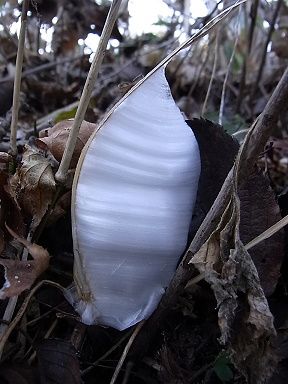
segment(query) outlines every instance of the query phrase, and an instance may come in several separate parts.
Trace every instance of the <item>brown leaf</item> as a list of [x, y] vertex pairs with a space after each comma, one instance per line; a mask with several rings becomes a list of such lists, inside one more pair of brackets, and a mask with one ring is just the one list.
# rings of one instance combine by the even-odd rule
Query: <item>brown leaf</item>
[[[39, 138], [38, 140], [45, 143], [50, 151], [52, 153], [56, 160], [61, 161], [65, 148], [73, 123], [73, 119], [69, 120], [65, 120], [58, 123], [51, 128], [40, 131]], [[77, 140], [76, 146], [71, 161], [70, 168], [75, 168], [82, 150], [87, 141], [96, 128], [96, 124], [90, 123], [84, 120], [81, 125]]]
[[[211, 207], [226, 177], [234, 162], [239, 146], [229, 135], [225, 133], [222, 127], [207, 120], [201, 119], [195, 119], [186, 122], [193, 130], [200, 148], [201, 158], [201, 171], [196, 204], [194, 211], [190, 237], [193, 238], [199, 226]], [[250, 175], [247, 182], [242, 185], [239, 189], [239, 195], [241, 202], [241, 211], [240, 234], [241, 241], [246, 244], [281, 219], [280, 210], [274, 194], [269, 185], [269, 181], [261, 174], [256, 171]], [[281, 265], [284, 257], [284, 238], [283, 231], [280, 231], [270, 239], [261, 243], [249, 251], [258, 272], [262, 287], [266, 296], [272, 295], [279, 278]]]
[[12, 236], [26, 248], [33, 258], [33, 260], [25, 261], [2, 259], [0, 259], [0, 264], [5, 268], [5, 282], [0, 292], [0, 299], [4, 299], [8, 297], [16, 296], [20, 294], [31, 287], [34, 282], [48, 267], [50, 258], [49, 253], [42, 247], [36, 244], [33, 244], [23, 238], [20, 237], [6, 225], [7, 229]]
[[[246, 244], [277, 222], [281, 219], [280, 209], [267, 179], [261, 174], [256, 171], [249, 177], [248, 181], [239, 188], [239, 195], [241, 202], [241, 216], [240, 227], [241, 241]], [[280, 275], [280, 271], [285, 254], [284, 249], [284, 230], [276, 232], [271, 238], [261, 242], [249, 251], [258, 272], [261, 284], [266, 296], [271, 296], [275, 289]]]
[[270, 340], [275, 334], [272, 315], [259, 280], [258, 273], [250, 255], [246, 250], [240, 238], [240, 202], [236, 187], [237, 173], [237, 163], [236, 163], [233, 188], [230, 201], [222, 216], [217, 228], [194, 256], [191, 261], [205, 277], [206, 281], [210, 284], [216, 298], [218, 306], [218, 321], [221, 332], [221, 342], [226, 345], [235, 365], [245, 376], [250, 383], [263, 383], [271, 376], [276, 363], [275, 354], [271, 351]]
[[42, 341], [38, 349], [39, 372], [40, 370], [41, 383], [48, 383], [52, 382], [56, 384], [78, 384], [82, 383], [80, 372], [80, 367], [75, 348], [68, 341], [49, 339]]
[[47, 159], [40, 153], [28, 146], [25, 146], [25, 151], [23, 155], [22, 165], [17, 171], [9, 180], [9, 184], [7, 190], [17, 203], [23, 210], [25, 214], [32, 218], [31, 229], [35, 229], [40, 222], [53, 198], [56, 186], [51, 166]]
[[23, 365], [12, 363], [8, 364], [6, 364], [1, 366], [0, 378], [0, 382], [3, 384], [35, 384], [38, 382], [37, 379], [36, 372], [35, 368], [31, 368], [27, 363], [27, 366], [23, 364]]

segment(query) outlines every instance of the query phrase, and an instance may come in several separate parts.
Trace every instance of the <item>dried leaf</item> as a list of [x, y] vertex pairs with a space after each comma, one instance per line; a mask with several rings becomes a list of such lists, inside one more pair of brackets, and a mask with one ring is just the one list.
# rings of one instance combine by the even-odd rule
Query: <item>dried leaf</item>
[[40, 153], [28, 146], [25, 146], [25, 151], [23, 155], [22, 165], [13, 176], [9, 179], [9, 185], [7, 189], [17, 203], [32, 220], [31, 229], [35, 229], [40, 222], [53, 198], [56, 186], [51, 166], [48, 160]]
[[[73, 119], [59, 122], [51, 128], [41, 131], [39, 141], [45, 143], [47, 147], [56, 159], [60, 162], [62, 158], [65, 148], [73, 123]], [[70, 168], [75, 168], [82, 150], [87, 141], [96, 128], [96, 124], [90, 123], [84, 120], [81, 125], [77, 140], [76, 146], [71, 161]]]
[[[274, 224], [281, 219], [280, 209], [273, 192], [270, 187], [267, 179], [261, 174], [256, 171], [249, 177], [247, 182], [239, 188], [239, 195], [241, 202], [241, 212], [240, 231], [242, 243], [246, 244], [259, 235]], [[276, 232], [271, 238], [261, 242], [251, 249], [249, 252], [257, 269], [262, 287], [266, 296], [271, 296], [275, 289], [280, 275], [280, 271], [285, 254], [284, 249], [284, 230]]]
[[[224, 131], [222, 127], [208, 120], [200, 119], [194, 119], [186, 122], [193, 130], [200, 148], [201, 158], [201, 173], [197, 197], [196, 206], [193, 215], [190, 237], [193, 238], [199, 226], [211, 207], [229, 171], [232, 167], [239, 147], [236, 141]], [[241, 211], [240, 234], [241, 241], [245, 244], [263, 232], [282, 218], [281, 217], [279, 207], [274, 194], [269, 185], [269, 183], [263, 175], [255, 171], [249, 178], [248, 181], [239, 188], [239, 195], [241, 202]], [[249, 251], [258, 272], [262, 287], [266, 296], [271, 295], [275, 288], [279, 278], [282, 261], [284, 257], [284, 240], [283, 231], [280, 231], [270, 239], [261, 243]]]
[[236, 186], [237, 174], [235, 170], [234, 177], [234, 186], [230, 202], [222, 216], [218, 226], [191, 261], [197, 267], [200, 272], [205, 274], [205, 278], [212, 288], [218, 304], [218, 321], [221, 332], [220, 342], [227, 344], [231, 357], [235, 365], [245, 376], [250, 383], [264, 383], [271, 375], [275, 366], [275, 357], [270, 349], [269, 339], [276, 334], [273, 323], [273, 318], [259, 280], [258, 273], [250, 255], [246, 250], [240, 238], [239, 228], [240, 222], [240, 203]]
[[13, 363], [13, 364], [10, 363], [9, 365], [7, 364], [3, 366], [2, 364], [1, 368], [0, 377], [0, 382], [4, 384], [35, 384], [39, 381], [37, 381], [36, 370], [27, 365], [22, 365]]
[[0, 292], [0, 299], [3, 299], [21, 294], [24, 291], [30, 288], [36, 279], [48, 268], [50, 257], [48, 252], [42, 247], [36, 244], [33, 244], [19, 236], [7, 226], [6, 227], [10, 234], [27, 249], [33, 258], [33, 260], [29, 261], [10, 260], [6, 259], [0, 259], [0, 264], [5, 268], [5, 282]]
[[40, 371], [41, 383], [48, 383], [52, 382], [56, 384], [78, 384], [82, 383], [80, 372], [79, 360], [78, 360], [75, 348], [68, 341], [49, 339], [43, 341], [40, 345], [38, 349], [39, 371]]
[[254, 264], [249, 254], [245, 249], [239, 237], [239, 205], [233, 197], [222, 218], [220, 224], [196, 255], [190, 261], [198, 268], [201, 273], [205, 273], [205, 279], [209, 282], [217, 300], [218, 308], [218, 321], [221, 332], [221, 342], [228, 345], [230, 353], [234, 363], [242, 372], [251, 383], [264, 383], [265, 379], [271, 375], [275, 362], [268, 343], [269, 338], [275, 334], [273, 323], [273, 318], [259, 280], [258, 274]]

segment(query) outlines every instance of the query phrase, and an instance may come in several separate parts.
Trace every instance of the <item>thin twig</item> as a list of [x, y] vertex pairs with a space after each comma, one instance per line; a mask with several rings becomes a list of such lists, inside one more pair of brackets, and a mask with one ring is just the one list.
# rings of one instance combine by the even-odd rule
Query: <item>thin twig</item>
[[114, 384], [117, 378], [122, 367], [126, 357], [136, 337], [142, 328], [145, 322], [145, 320], [138, 323], [125, 348], [119, 361], [117, 365], [114, 373], [112, 378], [110, 382], [110, 384]]
[[132, 333], [130, 330], [130, 332], [128, 331], [121, 339], [106, 352], [88, 367], [81, 372], [81, 375], [82, 377], [88, 373], [94, 368], [100, 365], [98, 364], [107, 357], [121, 345]]
[[[59, 65], [76, 61], [84, 57], [84, 55], [82, 54], [77, 56], [67, 58], [57, 61], [57, 60], [52, 62], [46, 63], [33, 68], [30, 68], [22, 72], [22, 80], [28, 76], [40, 72], [50, 69]], [[13, 76], [7, 76], [1, 79], [0, 80], [0, 84], [13, 81], [15, 77]]]
[[25, 38], [27, 23], [27, 13], [29, 4], [29, 0], [24, 0], [22, 5], [21, 24], [16, 62], [16, 68], [14, 86], [13, 95], [12, 114], [12, 118], [10, 132], [11, 130], [10, 137], [10, 154], [15, 157], [17, 154], [17, 147], [16, 143], [17, 137], [17, 129], [19, 108], [20, 96], [21, 78], [22, 72], [23, 58], [24, 52]]
[[0, 340], [0, 355], [2, 355], [5, 345], [10, 335], [23, 316], [26, 310], [31, 299], [39, 288], [43, 286], [41, 285], [47, 284], [57, 288], [57, 289], [61, 290], [62, 293], [65, 293], [65, 288], [64, 288], [59, 284], [52, 281], [47, 280], [43, 280], [37, 284], [29, 293], [25, 299], [15, 317], [9, 325], [4, 334], [1, 335]]
[[256, 80], [254, 84], [253, 89], [251, 93], [250, 100], [252, 103], [256, 91], [260, 83], [262, 75], [266, 60], [268, 46], [275, 28], [275, 25], [280, 8], [283, 2], [283, 0], [278, 0], [270, 25], [265, 44], [263, 50], [262, 56], [257, 75]]
[[223, 120], [223, 116], [225, 101], [225, 96], [227, 83], [233, 61], [235, 54], [239, 38], [240, 30], [239, 25], [240, 27], [240, 17], [241, 7], [239, 7], [239, 10], [237, 20], [237, 24], [235, 29], [236, 33], [235, 40], [232, 53], [229, 61], [223, 84], [223, 88], [222, 89], [220, 106], [219, 113], [219, 124], [222, 125]]
[[[3, 321], [4, 319], [6, 323], [0, 324], [0, 339], [5, 332], [8, 327], [8, 325], [12, 318], [17, 304], [18, 298], [18, 296], [14, 296], [10, 298], [9, 298], [3, 317]], [[27, 261], [29, 252], [28, 252], [27, 248], [23, 248], [21, 260], [23, 261]], [[29, 233], [26, 240], [30, 241], [31, 239], [31, 233]], [[0, 361], [2, 353], [0, 349], [0, 351]]]
[[213, 81], [215, 77], [216, 70], [218, 61], [219, 41], [219, 29], [218, 29], [216, 34], [216, 38], [214, 54], [214, 60], [212, 72], [210, 79], [209, 84], [206, 95], [203, 105], [202, 109], [201, 116], [205, 116], [204, 115], [206, 111], [208, 100], [211, 92]]
[[55, 176], [56, 180], [60, 183], [64, 183], [66, 179], [69, 167], [76, 143], [79, 130], [84, 118], [90, 99], [105, 53], [107, 44], [111, 35], [113, 27], [117, 17], [120, 5], [122, 0], [113, 0], [100, 38], [99, 44], [89, 71], [84, 87], [79, 103], [76, 114], [61, 162], [58, 170]]
[[248, 43], [243, 62], [242, 70], [241, 74], [241, 78], [239, 87], [239, 91], [236, 108], [236, 112], [240, 110], [246, 83], [246, 79], [247, 65], [248, 61], [251, 51], [254, 33], [256, 24], [259, 1], [260, 0], [253, 0], [251, 7], [250, 14], [251, 20], [250, 27], [248, 33]]

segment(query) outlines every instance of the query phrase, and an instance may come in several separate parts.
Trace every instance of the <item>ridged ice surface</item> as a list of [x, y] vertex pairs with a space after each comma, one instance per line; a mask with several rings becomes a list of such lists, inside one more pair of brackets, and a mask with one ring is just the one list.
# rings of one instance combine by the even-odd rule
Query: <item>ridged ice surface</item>
[[180, 257], [186, 246], [189, 226], [196, 195], [200, 170], [200, 160], [198, 146], [192, 131], [186, 124], [178, 108], [173, 101], [164, 71], [160, 69], [131, 94], [113, 113], [93, 139], [83, 161], [75, 196], [75, 219], [77, 242], [82, 261], [84, 273], [92, 294], [91, 301], [79, 301], [76, 308], [82, 317], [82, 321], [88, 324], [97, 323], [122, 330], [149, 316], [153, 312], [160, 300], [173, 275]]

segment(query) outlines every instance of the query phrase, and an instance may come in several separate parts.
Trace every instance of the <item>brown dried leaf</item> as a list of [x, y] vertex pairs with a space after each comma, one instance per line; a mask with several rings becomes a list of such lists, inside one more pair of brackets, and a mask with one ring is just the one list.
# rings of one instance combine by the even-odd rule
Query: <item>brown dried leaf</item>
[[213, 290], [218, 304], [218, 321], [221, 332], [221, 342], [227, 345], [234, 363], [242, 372], [251, 383], [263, 383], [272, 373], [276, 363], [270, 349], [269, 340], [275, 333], [273, 318], [259, 280], [258, 274], [254, 264], [239, 237], [239, 200], [234, 196], [223, 215], [220, 223], [217, 228], [191, 261], [201, 273], [205, 273], [205, 278]]
[[[47, 147], [55, 158], [56, 160], [61, 161], [65, 148], [73, 123], [73, 119], [69, 120], [65, 120], [58, 123], [51, 128], [40, 131], [39, 138], [38, 140], [46, 144]], [[96, 128], [96, 124], [90, 123], [84, 120], [81, 125], [80, 130], [78, 135], [75, 149], [72, 158], [70, 168], [75, 168], [82, 150], [87, 141]]]
[[29, 261], [10, 260], [6, 259], [0, 259], [0, 264], [5, 268], [5, 282], [0, 292], [0, 299], [3, 299], [18, 295], [31, 287], [34, 282], [49, 266], [50, 255], [44, 248], [36, 244], [33, 244], [23, 238], [20, 237], [6, 225], [7, 229], [11, 235], [27, 249], [33, 258], [33, 260]]
[[[190, 237], [193, 238], [200, 224], [208, 212], [217, 196], [226, 177], [233, 164], [238, 151], [239, 145], [225, 132], [221, 126], [204, 119], [195, 119], [186, 122], [193, 130], [200, 148], [201, 158], [201, 172], [195, 209], [193, 214], [193, 218]], [[266, 178], [261, 174], [255, 171], [249, 178], [239, 189], [239, 195], [241, 202], [241, 212], [240, 235], [241, 241], [246, 244], [281, 219], [280, 210], [278, 204]], [[279, 278], [282, 261], [284, 257], [284, 237], [281, 230], [270, 239], [261, 243], [249, 251], [258, 272], [262, 287], [266, 296], [271, 295], [275, 288]]]
[[[239, 195], [241, 202], [241, 215], [240, 228], [241, 240], [245, 245], [281, 219], [280, 209], [273, 192], [270, 187], [267, 179], [261, 174], [256, 171], [249, 177], [247, 182], [243, 184], [239, 190]], [[251, 249], [249, 252], [257, 269], [262, 287], [266, 296], [271, 296], [276, 288], [280, 275], [280, 271], [285, 254], [284, 245], [284, 230], [276, 232], [271, 238], [261, 242]]]
[[[258, 273], [250, 255], [246, 250], [240, 238], [239, 230], [240, 220], [240, 203], [235, 182], [231, 199], [225, 211], [217, 228], [203, 245], [191, 261], [205, 277], [213, 290], [218, 304], [218, 321], [221, 332], [221, 342], [227, 345], [235, 366], [243, 373], [249, 382], [257, 384], [265, 382], [271, 375], [275, 366], [275, 355], [271, 352], [269, 340], [275, 333], [273, 318], [259, 280]], [[236, 172], [233, 178], [237, 178]]]
[[56, 384], [78, 384], [82, 383], [80, 372], [80, 366], [76, 351], [72, 344], [64, 340], [46, 339], [39, 345], [38, 352], [39, 370], [41, 379], [41, 383], [48, 383], [52, 382]]
[[7, 189], [17, 203], [32, 220], [31, 229], [35, 229], [40, 222], [53, 198], [56, 186], [51, 166], [47, 159], [36, 150], [28, 146], [25, 146], [25, 151], [23, 155], [22, 165], [17, 171], [9, 180], [9, 184]]
[[34, 384], [38, 383], [36, 373], [37, 372], [35, 368], [31, 368], [30, 366], [22, 364], [23, 365], [12, 363], [8, 363], [6, 364], [1, 366], [0, 378], [0, 382], [3, 384]]

